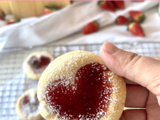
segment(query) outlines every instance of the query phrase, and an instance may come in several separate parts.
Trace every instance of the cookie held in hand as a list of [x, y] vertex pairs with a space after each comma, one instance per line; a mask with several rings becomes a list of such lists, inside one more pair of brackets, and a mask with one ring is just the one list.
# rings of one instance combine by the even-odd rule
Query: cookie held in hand
[[44, 118], [48, 120], [63, 119], [97, 119], [114, 120], [118, 120], [123, 110], [125, 101], [126, 93], [126, 88], [124, 80], [120, 77], [109, 70], [101, 58], [93, 53], [85, 51], [77, 51], [69, 52], [57, 58], [46, 68], [41, 77], [38, 84], [38, 99], [40, 103], [39, 109], [41, 114]]

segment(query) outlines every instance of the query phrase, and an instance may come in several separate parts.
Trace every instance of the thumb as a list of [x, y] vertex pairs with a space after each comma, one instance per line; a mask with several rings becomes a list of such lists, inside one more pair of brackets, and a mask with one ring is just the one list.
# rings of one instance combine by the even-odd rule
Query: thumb
[[[141, 56], [138, 55], [134, 53], [125, 51], [118, 48], [112, 44], [108, 42], [105, 42], [101, 48], [101, 52], [100, 50], [101, 56], [102, 58], [110, 70], [119, 75], [126, 78], [143, 86], [150, 90], [153, 94], [154, 93], [157, 97], [160, 96], [160, 63], [159, 61], [149, 57]], [[160, 104], [160, 99], [159, 102]]]

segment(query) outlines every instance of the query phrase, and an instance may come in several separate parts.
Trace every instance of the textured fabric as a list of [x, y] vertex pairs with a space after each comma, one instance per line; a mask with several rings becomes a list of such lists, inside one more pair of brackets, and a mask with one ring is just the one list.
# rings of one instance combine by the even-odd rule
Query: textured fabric
[[[43, 16], [39, 18], [31, 18], [23, 21], [19, 23], [4, 27], [0, 28], [0, 48], [5, 47], [3, 48], [22, 47], [31, 47], [48, 43], [55, 41], [59, 41], [56, 43], [67, 43], [71, 44], [76, 43], [97, 43], [106, 41], [106, 40], [114, 42], [118, 42], [125, 41], [129, 42], [138, 41], [151, 40], [151, 41], [160, 39], [160, 17], [158, 13], [158, 1], [154, 1], [136, 2], [125, 1], [126, 8], [123, 10], [117, 10], [116, 12], [112, 12], [103, 10], [98, 6], [96, 1], [91, 2], [78, 2], [71, 5], [61, 10], [48, 15]], [[142, 26], [147, 37], [143, 38], [134, 36], [126, 30], [127, 28], [126, 26], [122, 26], [114, 25], [114, 21], [119, 15], [123, 15], [129, 17], [129, 10], [137, 10], [144, 11], [147, 16], [145, 21]], [[83, 27], [89, 22], [94, 20], [97, 20], [101, 28], [99, 32], [93, 34], [87, 35], [83, 35], [80, 33]], [[69, 35], [73, 35], [73, 37], [63, 38]]]

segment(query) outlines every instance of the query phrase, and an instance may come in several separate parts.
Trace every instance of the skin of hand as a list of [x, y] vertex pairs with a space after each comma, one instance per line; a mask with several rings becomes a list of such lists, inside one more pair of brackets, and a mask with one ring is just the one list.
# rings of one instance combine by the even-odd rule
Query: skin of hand
[[102, 58], [109, 69], [118, 75], [123, 77], [129, 80], [124, 80], [126, 81], [127, 91], [126, 101], [125, 105], [126, 107], [137, 108], [143, 108], [141, 109], [134, 109], [124, 110], [120, 119], [121, 120], [160, 120], [160, 61], [157, 60], [159, 59], [154, 59], [149, 57], [141, 56], [134, 53], [125, 51], [118, 48], [112, 44], [108, 42], [105, 42], [102, 46], [100, 52]]

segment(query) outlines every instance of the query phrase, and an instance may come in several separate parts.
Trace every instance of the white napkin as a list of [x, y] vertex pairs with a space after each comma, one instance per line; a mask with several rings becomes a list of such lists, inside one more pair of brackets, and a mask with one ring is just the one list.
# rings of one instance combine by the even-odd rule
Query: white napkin
[[[31, 47], [48, 43], [54, 41], [58, 40], [64, 37], [80, 31], [81, 31], [84, 26], [89, 22], [94, 21], [92, 20], [97, 20], [100, 25], [100, 27], [107, 27], [106, 32], [102, 30], [103, 31], [90, 35], [84, 37], [88, 37], [92, 36], [93, 37], [89, 39], [104, 39], [102, 38], [107, 35], [103, 34], [107, 32], [109, 36], [107, 37], [113, 39], [114, 36], [118, 36], [120, 34], [116, 32], [120, 30], [122, 30], [122, 36], [126, 37], [127, 41], [129, 36], [131, 35], [126, 32], [125, 35], [123, 31], [123, 26], [118, 26], [112, 25], [112, 27], [107, 25], [109, 25], [113, 24], [117, 16], [121, 15], [128, 16], [129, 16], [128, 11], [133, 10], [147, 11], [148, 10], [158, 5], [158, 1], [133, 2], [125, 1], [125, 3], [126, 9], [113, 12], [103, 10], [98, 6], [96, 1], [92, 1], [94, 2], [82, 2], [76, 3], [61, 10], [51, 14], [43, 16], [39, 18], [34, 18], [26, 20], [20, 23], [14, 24], [0, 29], [0, 41], [1, 47], [0, 49], [4, 48], [23, 47]], [[146, 28], [145, 31], [148, 33], [152, 32], [144, 23], [142, 26]], [[155, 21], [149, 21], [149, 27], [151, 26], [153, 22], [159, 24], [157, 20]], [[130, 40], [133, 37], [129, 37]], [[94, 35], [98, 35], [97, 34], [99, 35], [95, 37]], [[153, 17], [157, 17], [156, 15]], [[122, 39], [120, 38], [118, 37], [118, 39]], [[149, 32], [146, 31], [149, 30]]]
[[147, 15], [146, 19], [144, 23], [142, 23], [142, 27], [146, 36], [145, 38], [132, 35], [128, 30], [127, 32], [127, 26], [122, 26], [114, 25], [116, 24], [110, 25], [105, 27], [99, 31], [93, 34], [87, 35], [85, 36], [79, 33], [65, 38], [60, 41], [55, 42], [55, 44], [87, 44], [98, 43], [102, 43], [106, 41], [113, 42], [129, 42], [134, 43], [132, 42], [148, 41], [152, 41], [152, 42], [156, 41], [160, 41], [160, 17], [158, 13], [157, 12], [157, 8], [153, 9], [152, 9], [144, 13]]

